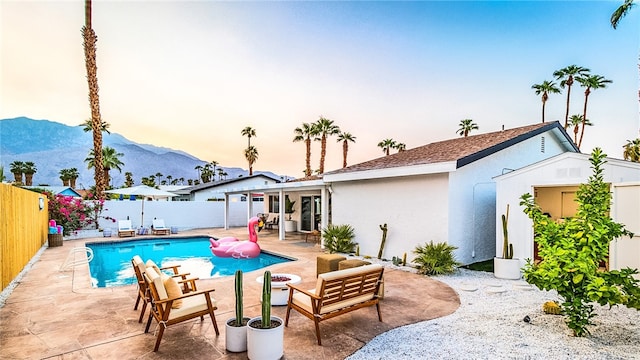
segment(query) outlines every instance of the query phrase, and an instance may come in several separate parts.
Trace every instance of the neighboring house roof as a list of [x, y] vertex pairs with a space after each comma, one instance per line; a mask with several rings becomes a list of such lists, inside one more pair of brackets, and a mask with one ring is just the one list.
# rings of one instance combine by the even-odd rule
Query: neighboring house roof
[[25, 188], [34, 189], [42, 189], [50, 192], [56, 195], [60, 194], [61, 195], [76, 197], [82, 197], [81, 194], [80, 194], [70, 187], [66, 186], [24, 186]]
[[179, 190], [172, 190], [173, 193], [183, 195], [187, 195], [195, 192], [212, 188], [217, 187], [225, 186], [232, 184], [236, 182], [259, 178], [263, 178], [277, 182], [281, 182], [278, 178], [274, 178], [265, 174], [254, 174], [256, 175], [239, 177], [227, 180], [208, 182], [210, 183], [204, 183], [197, 185], [189, 187], [184, 188]]
[[[415, 173], [434, 173], [452, 171], [540, 134], [547, 132], [552, 133], [562, 145], [570, 152], [580, 152], [561, 124], [557, 122], [542, 123], [488, 133], [463, 137], [432, 143], [368, 161], [324, 174], [323, 178], [328, 181], [337, 181], [342, 180], [341, 174], [360, 172], [370, 172], [397, 168], [420, 167]], [[402, 174], [411, 175], [411, 171], [407, 173], [403, 170]]]

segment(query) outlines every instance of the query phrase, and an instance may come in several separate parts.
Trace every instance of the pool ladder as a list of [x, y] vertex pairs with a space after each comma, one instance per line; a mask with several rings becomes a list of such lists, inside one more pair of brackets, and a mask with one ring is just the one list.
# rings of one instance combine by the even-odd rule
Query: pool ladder
[[[71, 249], [66, 259], [60, 268], [60, 271], [68, 270], [76, 266], [86, 264], [93, 260], [94, 255], [92, 249], [87, 247], [78, 247]], [[81, 252], [84, 256], [80, 259], [76, 259], [76, 254]]]

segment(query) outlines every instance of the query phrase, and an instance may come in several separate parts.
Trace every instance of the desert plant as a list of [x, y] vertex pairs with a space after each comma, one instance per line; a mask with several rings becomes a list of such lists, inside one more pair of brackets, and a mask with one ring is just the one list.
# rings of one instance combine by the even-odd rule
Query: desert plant
[[637, 269], [628, 269], [605, 271], [599, 270], [599, 263], [607, 259], [610, 241], [624, 235], [632, 235], [623, 225], [615, 222], [609, 217], [611, 202], [609, 186], [603, 179], [603, 166], [606, 156], [599, 148], [595, 148], [590, 158], [593, 171], [586, 184], [581, 184], [577, 192], [578, 209], [575, 216], [558, 223], [546, 216], [535, 202], [531, 194], [525, 194], [520, 198], [524, 211], [533, 221], [535, 240], [538, 244], [541, 261], [536, 263], [529, 259], [524, 269], [524, 280], [544, 290], [555, 290], [562, 299], [562, 312], [566, 317], [567, 326], [572, 330], [575, 336], [583, 336], [590, 333], [586, 326], [592, 325], [591, 319], [595, 316], [593, 303], [611, 306], [621, 304], [631, 308], [640, 309], [640, 289], [637, 281], [632, 275], [637, 274]]
[[509, 243], [508, 232], [508, 224], [509, 208], [509, 204], [507, 204], [506, 216], [504, 213], [501, 217], [502, 218], [503, 236], [503, 258], [506, 259], [512, 259], [513, 257], [513, 245]]
[[548, 301], [543, 304], [542, 308], [544, 313], [549, 314], [555, 315], [559, 315], [563, 312], [562, 311], [558, 302], [554, 301]]
[[418, 265], [417, 267], [419, 274], [434, 275], [447, 274], [455, 271], [461, 264], [456, 261], [453, 252], [457, 247], [449, 245], [446, 243], [435, 243], [431, 241], [423, 246], [418, 245], [413, 252], [418, 256], [412, 261]]
[[295, 207], [294, 209], [295, 201], [291, 201], [289, 197], [287, 195], [285, 198], [285, 213], [288, 214], [288, 220], [291, 220], [291, 214], [295, 212]]
[[334, 253], [338, 252], [343, 253], [350, 253], [354, 251], [354, 248], [357, 244], [352, 241], [355, 235], [353, 227], [347, 224], [343, 225], [336, 225], [330, 224], [322, 230], [322, 234], [326, 250], [330, 253]]
[[242, 270], [237, 269], [235, 273], [235, 298], [236, 302], [235, 303], [235, 322], [229, 325], [237, 327], [245, 326], [249, 318], [244, 318], [243, 313], [243, 274]]
[[265, 271], [263, 279], [262, 302], [262, 309], [261, 313], [262, 317], [261, 321], [263, 329], [267, 329], [271, 327], [271, 271]]
[[383, 233], [381, 243], [378, 254], [378, 259], [381, 259], [384, 246], [385, 245], [388, 228], [386, 223], [383, 225], [379, 225], [379, 226]]

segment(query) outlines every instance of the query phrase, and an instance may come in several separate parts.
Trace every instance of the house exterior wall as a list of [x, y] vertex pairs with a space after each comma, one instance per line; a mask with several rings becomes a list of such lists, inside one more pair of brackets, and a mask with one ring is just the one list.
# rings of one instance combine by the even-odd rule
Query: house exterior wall
[[[194, 201], [207, 201], [210, 199], [219, 199], [224, 200], [225, 196], [224, 193], [229, 190], [243, 188], [250, 188], [253, 186], [260, 187], [268, 185], [275, 184], [276, 180], [271, 180], [264, 177], [259, 177], [255, 178], [250, 178], [234, 181], [231, 183], [222, 184], [218, 186], [213, 186], [210, 188], [199, 190], [192, 193], [191, 200]], [[242, 195], [231, 195], [230, 198], [235, 198], [239, 199]]]
[[[611, 242], [610, 249], [610, 269], [619, 270], [627, 267], [640, 269], [640, 183], [623, 183], [612, 186], [613, 197], [611, 210], [612, 216], [616, 221], [624, 224], [626, 229], [630, 231], [635, 235], [631, 238], [625, 236]], [[640, 279], [640, 275], [636, 275], [636, 279]]]
[[[533, 258], [533, 224], [519, 205], [521, 196], [526, 193], [534, 194], [534, 187], [561, 187], [574, 186], [588, 182], [588, 178], [592, 173], [588, 154], [567, 153], [526, 167], [505, 175], [496, 178], [496, 210], [498, 214], [504, 213], [507, 204], [510, 204], [509, 224], [508, 225], [510, 242], [514, 245], [514, 257], [519, 258], [523, 266], [526, 258]], [[608, 163], [604, 164], [604, 181], [611, 183], [633, 181], [640, 181], [640, 165], [625, 161], [612, 159], [607, 159]], [[501, 256], [503, 240], [502, 232], [498, 231], [495, 238], [496, 246], [496, 256]], [[500, 218], [496, 217], [496, 227], [501, 229]]]
[[[144, 227], [150, 227], [154, 218], [164, 219], [167, 227], [175, 226], [180, 230], [204, 228], [224, 227], [224, 220], [225, 202], [201, 201], [144, 201]], [[134, 227], [139, 229], [141, 222], [142, 201], [116, 200], [105, 201], [103, 215], [119, 220], [130, 218]], [[236, 201], [229, 203], [229, 226], [247, 226], [247, 202]], [[106, 228], [117, 229], [117, 223], [104, 219], [100, 219], [99, 224], [100, 228]], [[262, 206], [254, 202], [254, 213], [262, 212]]]
[[[449, 244], [458, 247], [455, 253], [458, 261], [464, 264], [468, 264], [492, 259], [496, 252], [496, 233], [502, 234], [501, 227], [496, 227], [497, 220], [505, 210], [506, 206], [496, 208], [496, 186], [494, 178], [506, 171], [519, 168], [567, 151], [549, 133], [543, 133], [502, 150], [460, 168], [451, 174], [449, 185]], [[544, 148], [542, 144], [542, 137], [544, 137]]]
[[448, 237], [448, 229], [445, 225], [448, 221], [448, 174], [443, 173], [431, 175], [360, 181], [337, 182], [332, 184], [332, 221], [333, 225], [350, 224], [355, 230], [355, 240], [359, 245], [361, 255], [377, 256], [381, 244], [382, 232], [379, 226], [386, 223], [388, 227], [387, 237], [382, 257], [387, 259], [407, 253], [407, 260], [411, 261], [415, 256], [413, 251], [417, 245], [422, 245], [431, 240], [435, 242], [445, 242]]

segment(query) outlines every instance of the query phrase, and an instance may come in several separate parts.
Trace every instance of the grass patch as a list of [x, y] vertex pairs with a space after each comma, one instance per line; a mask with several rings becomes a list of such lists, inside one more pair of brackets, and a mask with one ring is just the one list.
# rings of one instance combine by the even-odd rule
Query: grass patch
[[489, 272], [493, 273], [494, 269], [494, 264], [493, 259], [485, 261], [462, 266], [463, 268], [476, 271], [480, 271]]

